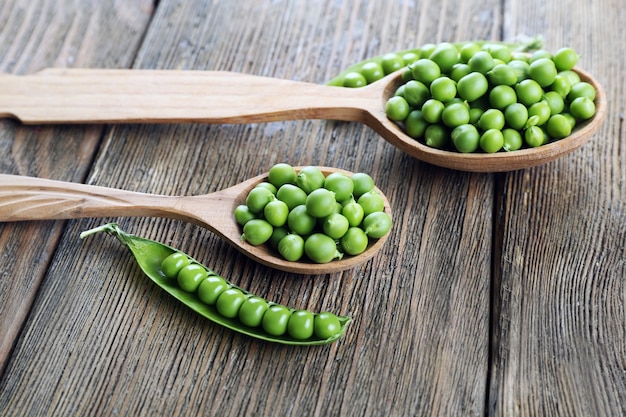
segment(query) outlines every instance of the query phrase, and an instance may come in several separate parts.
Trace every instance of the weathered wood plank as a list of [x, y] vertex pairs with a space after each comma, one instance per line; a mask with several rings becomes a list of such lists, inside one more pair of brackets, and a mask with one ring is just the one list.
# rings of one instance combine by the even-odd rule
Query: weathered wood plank
[[[142, 0], [122, 3], [100, 2], [83, 2], [79, 5], [74, 2], [60, 1], [8, 1], [0, 4], [0, 71], [20, 74], [32, 72], [48, 66], [129, 67], [151, 13], [151, 3]], [[0, 281], [0, 332], [3, 336], [0, 342], [0, 369], [2, 369], [45, 273], [62, 230], [62, 221], [37, 224], [0, 224], [0, 270], [2, 274]], [[0, 120], [0, 170], [5, 173], [40, 176], [81, 182], [85, 177], [103, 133], [103, 128], [98, 126], [64, 127], [25, 127], [10, 120]]]
[[[261, 343], [221, 329], [198, 318], [145, 280], [120, 244], [104, 236], [78, 242], [77, 233], [102, 221], [70, 221], [2, 384], [1, 409], [55, 410], [58, 414], [77, 413], [148, 415], [153, 414], [268, 415], [483, 415], [486, 402], [493, 191], [493, 176], [458, 173], [427, 166], [398, 152], [363, 125], [315, 121], [302, 121], [240, 126], [117, 126], [108, 131], [88, 182], [133, 190], [170, 194], [197, 194], [223, 188], [263, 171], [276, 162], [328, 165], [370, 173], [391, 200], [397, 217], [394, 232], [382, 253], [363, 267], [331, 275], [300, 277], [274, 271], [253, 263], [204, 230], [174, 221], [149, 219], [119, 220], [127, 230], [178, 246], [243, 287], [274, 301], [314, 310], [329, 309], [355, 318], [343, 340], [328, 347], [298, 349]], [[293, 2], [160, 2], [134, 66], [138, 68], [220, 69], [323, 83], [349, 64], [373, 55], [436, 41], [497, 37], [499, 3], [492, 2], [488, 13], [475, 13], [469, 3], [462, 3], [470, 18], [458, 15], [459, 3], [363, 2], [308, 2], [306, 9]], [[29, 378], [34, 372], [43, 379], [34, 383]]]
[[626, 355], [626, 191], [624, 180], [626, 176], [626, 133], [623, 126], [624, 88], [621, 71], [626, 63], [623, 54], [614, 54], [615, 48], [624, 40], [623, 23], [626, 16], [622, 8], [581, 1], [570, 2], [566, 7], [556, 3], [534, 1], [512, 5], [505, 10], [506, 32], [543, 33], [546, 49], [553, 50], [568, 44], [582, 55], [579, 64], [599, 78], [607, 91], [610, 111], [602, 129], [589, 144], [569, 156], [545, 166], [509, 174], [503, 182], [501, 233], [503, 248], [496, 275], [498, 306], [494, 312], [495, 346], [492, 364], [489, 415], [588, 415], [609, 416], [626, 415], [626, 381], [624, 362]]

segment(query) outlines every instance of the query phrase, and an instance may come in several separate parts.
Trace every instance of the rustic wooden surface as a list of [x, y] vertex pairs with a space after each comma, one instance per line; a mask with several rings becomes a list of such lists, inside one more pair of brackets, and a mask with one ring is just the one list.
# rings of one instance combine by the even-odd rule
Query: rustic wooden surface
[[0, 5], [0, 71], [22, 75], [47, 67], [225, 70], [322, 84], [350, 64], [371, 56], [443, 40], [511, 39], [520, 34], [543, 35], [547, 50], [569, 44], [582, 54], [580, 65], [604, 83], [609, 103], [608, 117], [597, 135], [581, 149], [547, 165], [505, 174], [469, 174], [430, 166], [401, 153], [364, 126], [352, 123], [301, 121], [238, 125], [23, 126], [13, 120], [0, 120], [0, 172], [36, 176], [160, 194], [193, 195], [222, 189], [261, 173], [275, 162], [322, 165], [369, 172], [389, 198], [395, 213], [395, 227], [382, 253], [362, 266], [344, 272], [306, 277], [275, 271], [249, 260], [206, 230], [174, 220], [116, 218], [125, 230], [177, 246], [245, 288], [277, 302], [315, 310], [328, 309], [354, 317], [345, 337], [333, 345], [303, 349], [262, 343], [212, 325], [170, 298], [142, 275], [125, 249], [109, 236], [77, 237], [81, 231], [101, 224], [103, 220], [24, 222], [0, 225], [0, 415], [95, 415], [420, 416], [425, 415], [626, 416], [626, 130], [623, 122], [626, 12], [621, 1], [522, 2], [328, 1], [84, 1], [5, 0]]

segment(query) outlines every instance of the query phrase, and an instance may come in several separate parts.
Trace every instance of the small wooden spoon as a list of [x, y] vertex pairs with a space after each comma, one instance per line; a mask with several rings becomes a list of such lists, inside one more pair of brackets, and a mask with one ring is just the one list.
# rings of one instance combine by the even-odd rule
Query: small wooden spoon
[[[372, 242], [364, 253], [356, 256], [345, 256], [341, 259], [324, 264], [285, 261], [267, 245], [253, 246], [241, 239], [242, 229], [235, 221], [234, 210], [237, 205], [244, 204], [248, 192], [260, 182], [267, 180], [267, 174], [254, 177], [232, 187], [205, 195], [178, 197], [133, 192], [104, 187], [22, 176], [0, 174], [0, 222], [38, 220], [114, 217], [160, 217], [187, 221], [208, 229], [220, 236], [233, 246], [249, 257], [267, 266], [290, 272], [302, 274], [323, 274], [349, 269], [368, 260], [382, 247], [390, 233]], [[340, 172], [351, 175], [348, 171], [333, 168], [319, 167], [325, 176], [333, 172]], [[385, 211], [391, 215], [389, 202], [382, 192], [376, 188], [384, 201]]]
[[250, 123], [308, 119], [321, 119], [362, 122], [371, 127], [392, 145], [412, 156], [431, 164], [459, 170], [481, 172], [512, 171], [549, 162], [582, 146], [600, 126], [606, 115], [606, 95], [600, 84], [583, 70], [576, 69], [582, 80], [591, 83], [597, 90], [596, 115], [590, 120], [576, 128], [569, 137], [540, 147], [511, 152], [463, 154], [431, 148], [410, 137], [396, 124], [386, 117], [384, 109], [387, 100], [401, 83], [401, 70], [363, 88], [343, 88], [220, 71], [137, 70], [113, 69], [47, 69], [32, 75], [0, 75], [0, 117], [15, 117], [27, 124], [70, 123], [167, 123], [190, 122], [215, 123]]

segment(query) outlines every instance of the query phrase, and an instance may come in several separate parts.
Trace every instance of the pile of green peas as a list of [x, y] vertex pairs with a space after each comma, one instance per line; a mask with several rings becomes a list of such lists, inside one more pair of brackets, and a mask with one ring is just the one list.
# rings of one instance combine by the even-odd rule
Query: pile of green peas
[[294, 167], [286, 163], [277, 163], [270, 168], [267, 180], [257, 185], [248, 193], [245, 203], [235, 207], [234, 216], [243, 229], [242, 239], [253, 245], [269, 244], [286, 260], [296, 262], [305, 257], [316, 263], [327, 263], [346, 255], [357, 255], [364, 252], [372, 239], [379, 239], [389, 232], [392, 222], [390, 215], [385, 212], [384, 201], [375, 188], [374, 180], [367, 173], [355, 173], [350, 176], [336, 171], [326, 176], [315, 166], [302, 167], [297, 173]]
[[403, 83], [386, 103], [385, 110], [388, 118], [398, 123], [408, 135], [432, 147], [466, 153], [475, 152], [495, 153], [501, 150], [513, 151], [528, 147], [536, 147], [569, 136], [576, 125], [594, 117], [596, 91], [593, 85], [581, 79], [573, 69], [579, 57], [572, 48], [561, 48], [553, 54], [543, 49], [528, 53], [515, 52], [506, 45], [495, 43], [466, 43], [458, 46], [444, 42], [422, 51], [419, 56], [405, 68], [402, 74]]
[[335, 338], [344, 330], [339, 317], [330, 312], [313, 313], [307, 310], [298, 310], [275, 303], [267, 301], [236, 286], [202, 265], [194, 261], [184, 253], [177, 251], [163, 259], [161, 266], [162, 273], [169, 279], [176, 280], [178, 285], [183, 291], [196, 294], [197, 298], [206, 305], [213, 306], [220, 315], [227, 319], [235, 319], [245, 326], [252, 328], [259, 328], [272, 337], [286, 336], [299, 341], [314, 339], [319, 340], [331, 340]]

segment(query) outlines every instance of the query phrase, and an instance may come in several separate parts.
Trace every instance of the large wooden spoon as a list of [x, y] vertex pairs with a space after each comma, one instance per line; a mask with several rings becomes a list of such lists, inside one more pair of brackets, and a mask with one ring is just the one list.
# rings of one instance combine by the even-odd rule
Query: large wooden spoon
[[591, 83], [597, 90], [596, 115], [589, 121], [579, 126], [566, 138], [540, 147], [512, 152], [463, 154], [430, 148], [407, 135], [393, 122], [386, 117], [384, 109], [387, 100], [401, 83], [401, 70], [365, 87], [359, 88], [336, 87], [228, 72], [213, 71], [70, 69], [47, 69], [35, 74], [18, 76], [5, 74], [0, 76], [0, 117], [14, 117], [27, 124], [84, 123], [166, 123], [189, 122], [218, 123], [247, 123], [302, 119], [321, 119], [362, 122], [371, 127], [392, 145], [412, 156], [432, 164], [459, 170], [481, 172], [512, 171], [549, 162], [582, 146], [600, 126], [606, 114], [606, 95], [600, 84], [583, 70], [576, 69], [582, 80]]
[[[235, 221], [234, 210], [237, 205], [243, 204], [249, 191], [260, 182], [267, 180], [267, 174], [254, 177], [227, 189], [203, 195], [178, 197], [133, 192], [104, 187], [22, 176], [0, 174], [0, 222], [35, 220], [116, 217], [161, 217], [187, 221], [208, 229], [220, 236], [247, 256], [265, 265], [285, 271], [302, 274], [321, 274], [345, 270], [360, 264], [371, 258], [382, 246], [390, 233], [373, 241], [365, 252], [356, 256], [345, 256], [340, 260], [335, 260], [325, 264], [319, 264], [300, 261], [292, 262], [283, 259], [267, 245], [254, 246], [241, 239], [242, 229]], [[335, 172], [351, 173], [335, 168], [319, 167], [325, 175]], [[391, 215], [389, 202], [382, 192], [376, 188], [384, 201], [385, 211]]]

